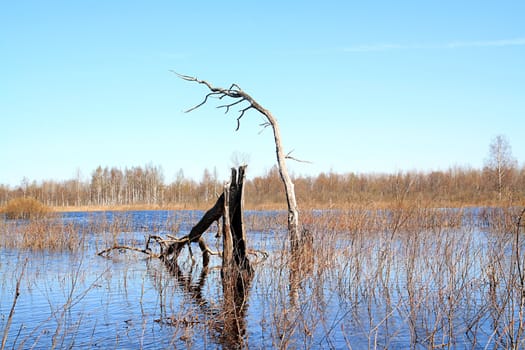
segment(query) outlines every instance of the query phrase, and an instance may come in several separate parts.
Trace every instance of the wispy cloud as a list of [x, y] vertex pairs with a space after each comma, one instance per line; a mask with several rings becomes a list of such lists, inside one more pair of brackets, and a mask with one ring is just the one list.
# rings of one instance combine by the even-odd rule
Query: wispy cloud
[[513, 39], [506, 39], [487, 41], [482, 41], [452, 42], [447, 44], [445, 48], [452, 48], [475, 47], [495, 47], [518, 46], [525, 46], [525, 38], [515, 38]]
[[430, 50], [443, 49], [477, 48], [496, 47], [525, 46], [525, 37], [520, 38], [478, 41], [456, 41], [444, 43], [426, 44], [408, 44], [388, 43], [384, 43], [361, 45], [354, 45], [343, 48], [343, 52], [370, 52], [381, 51], [404, 50], [422, 50], [426, 49]]

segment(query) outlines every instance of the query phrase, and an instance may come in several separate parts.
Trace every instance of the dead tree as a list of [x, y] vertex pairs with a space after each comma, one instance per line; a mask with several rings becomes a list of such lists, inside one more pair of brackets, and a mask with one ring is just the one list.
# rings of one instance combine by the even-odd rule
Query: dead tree
[[[171, 264], [175, 266], [183, 247], [188, 246], [191, 256], [191, 243], [197, 243], [201, 249], [204, 269], [208, 266], [210, 255], [222, 255], [223, 260], [222, 267], [223, 275], [228, 275], [232, 270], [241, 271], [245, 274], [251, 275], [252, 271], [249, 260], [247, 256], [249, 252], [247, 248], [243, 219], [243, 188], [245, 176], [245, 166], [241, 166], [238, 170], [232, 167], [231, 181], [224, 186], [224, 192], [217, 200], [213, 207], [209, 209], [187, 235], [180, 238], [169, 235], [165, 237], [154, 235], [149, 235], [144, 249], [130, 246], [115, 245], [98, 253], [98, 255], [105, 256], [115, 250], [130, 250], [140, 252], [160, 259], [167, 265]], [[215, 252], [210, 249], [202, 236], [214, 222], [222, 218], [223, 222], [222, 228], [223, 244], [223, 253]], [[160, 253], [154, 253], [150, 246], [156, 242], [160, 249]]]
[[247, 93], [240, 88], [237, 84], [233, 84], [227, 89], [214, 86], [205, 80], [201, 80], [191, 76], [184, 75], [174, 72], [182, 79], [188, 81], [204, 85], [211, 91], [206, 95], [202, 102], [186, 111], [190, 112], [202, 106], [208, 102], [209, 98], [217, 98], [221, 100], [228, 98], [234, 100], [216, 107], [225, 109], [225, 113], [229, 112], [231, 108], [238, 105], [241, 106], [237, 120], [237, 125], [236, 130], [240, 129], [240, 121], [246, 112], [252, 109], [256, 110], [264, 116], [266, 120], [262, 125], [265, 128], [269, 126], [272, 128], [275, 142], [277, 160], [281, 179], [284, 185], [286, 195], [288, 210], [288, 230], [292, 253], [298, 252], [302, 241], [302, 232], [299, 232], [299, 212], [295, 194], [294, 185], [288, 172], [286, 164], [286, 159], [295, 159], [289, 153], [285, 154], [282, 144], [279, 126], [276, 119], [271, 112], [263, 107]]
[[[209, 302], [206, 298], [203, 290], [208, 274], [208, 269], [203, 268], [200, 273], [196, 282], [191, 270], [189, 273], [184, 273], [181, 267], [176, 263], [173, 265], [169, 265], [168, 270], [175, 278], [179, 286], [190, 298], [190, 299], [203, 315], [207, 322], [207, 327], [209, 327], [211, 336], [225, 349], [242, 349], [246, 348], [246, 315], [248, 307], [248, 298], [252, 279], [251, 274], [247, 274], [239, 283], [231, 280], [232, 274], [228, 279], [222, 278], [223, 296], [222, 303]], [[181, 323], [197, 323], [199, 318], [185, 319], [181, 319], [175, 315], [156, 319], [155, 322], [170, 325], [177, 325]], [[161, 293], [162, 285], [158, 288]]]
[[[236, 169], [232, 168], [231, 181], [224, 186], [224, 191], [217, 201], [213, 208], [207, 211], [202, 218], [185, 237], [162, 247], [160, 257], [165, 263], [169, 271], [178, 281], [180, 286], [192, 299], [211, 323], [212, 334], [218, 335], [217, 341], [226, 349], [239, 349], [245, 347], [247, 301], [253, 276], [253, 270], [247, 256], [246, 237], [243, 221], [243, 188], [245, 176], [245, 166]], [[220, 308], [214, 307], [203, 296], [202, 291], [208, 271], [206, 267], [209, 259], [206, 246], [201, 235], [211, 224], [215, 220], [222, 216], [223, 223], [222, 228], [223, 246], [221, 276], [223, 292], [223, 298]], [[183, 246], [192, 242], [199, 242], [203, 255], [203, 266], [197, 284], [192, 283], [194, 277], [183, 272], [178, 263], [177, 257]], [[154, 320], [157, 322], [169, 325], [175, 325], [181, 322], [188, 322], [172, 316]]]
[[243, 209], [243, 205], [245, 170], [245, 166], [240, 166], [238, 171], [232, 167], [231, 182], [225, 185], [223, 195], [224, 195], [223, 235], [223, 273], [233, 268], [248, 271], [251, 273], [252, 269], [247, 257], [246, 236], [244, 225]]

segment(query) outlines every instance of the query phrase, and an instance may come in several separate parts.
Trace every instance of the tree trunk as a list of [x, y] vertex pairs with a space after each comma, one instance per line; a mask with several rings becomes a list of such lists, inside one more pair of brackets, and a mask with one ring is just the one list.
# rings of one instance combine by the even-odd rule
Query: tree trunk
[[[155, 256], [161, 259], [183, 287], [187, 289], [201, 307], [208, 311], [205, 307], [206, 303], [202, 296], [201, 290], [208, 271], [208, 265], [211, 253], [202, 236], [212, 223], [223, 217], [223, 246], [221, 274], [222, 278], [223, 296], [222, 311], [219, 315], [223, 316], [219, 328], [220, 342], [226, 349], [243, 348], [246, 329], [246, 314], [248, 305], [247, 300], [253, 276], [253, 271], [247, 256], [246, 236], [243, 219], [243, 202], [245, 171], [246, 166], [242, 166], [237, 169], [232, 168], [231, 181], [224, 186], [224, 191], [212, 208], [208, 210], [187, 235], [179, 239], [174, 238], [164, 239], [159, 236], [149, 236], [145, 249], [141, 249], [127, 246], [114, 246], [97, 253], [101, 255], [105, 255], [114, 250], [128, 249]], [[189, 278], [185, 277], [179, 267], [177, 260], [181, 250], [186, 245], [190, 246], [191, 242], [197, 242], [202, 252], [203, 267], [197, 288], [191, 285], [191, 271]], [[160, 246], [160, 255], [153, 254], [149, 248], [150, 241], [157, 242]], [[159, 319], [159, 321], [168, 323], [174, 318], [166, 318], [165, 320]], [[216, 318], [218, 314], [211, 313], [212, 319]]]
[[286, 164], [286, 157], [283, 150], [281, 139], [280, 130], [277, 121], [273, 116], [270, 111], [267, 110], [258, 105], [260, 109], [259, 109], [268, 119], [273, 129], [279, 172], [285, 188], [286, 197], [287, 201], [288, 213], [287, 219], [289, 236], [292, 252], [296, 252], [299, 250], [301, 238], [299, 231], [299, 212], [295, 194], [294, 185], [288, 172]]
[[182, 79], [204, 85], [210, 90], [202, 102], [185, 112], [189, 112], [198, 108], [207, 103], [210, 97], [215, 97], [221, 100], [225, 97], [233, 98], [236, 101], [216, 107], [225, 109], [227, 114], [231, 107], [242, 104], [244, 108], [241, 109], [237, 118], [237, 131], [239, 128], [241, 119], [247, 110], [254, 109], [265, 116], [267, 121], [262, 126], [264, 127], [271, 126], [273, 131], [278, 165], [280, 176], [285, 188], [288, 210], [287, 218], [291, 252], [297, 255], [299, 254], [304, 240], [303, 233], [299, 231], [299, 212], [295, 194], [294, 185], [288, 173], [286, 163], [287, 158], [293, 158], [285, 154], [282, 144], [279, 126], [276, 119], [271, 112], [263, 107], [248, 94], [241, 89], [238, 85], [233, 84], [227, 89], [213, 86], [207, 81], [198, 79], [194, 77], [183, 75], [174, 72]]
[[243, 219], [243, 199], [244, 189], [243, 187], [245, 175], [245, 166], [240, 166], [238, 171], [232, 167], [231, 182], [225, 185], [223, 196], [224, 196], [223, 235], [223, 261], [222, 268], [223, 274], [232, 269], [237, 270], [244, 270], [251, 274], [252, 270], [247, 256], [246, 241], [246, 236]]
[[221, 338], [226, 348], [238, 348], [242, 347], [246, 324], [245, 317], [247, 306], [246, 302], [253, 275], [253, 271], [246, 254], [246, 236], [243, 219], [243, 187], [245, 175], [245, 166], [240, 166], [237, 170], [232, 167], [231, 182], [225, 185], [224, 192], [223, 239], [223, 259], [221, 272], [222, 278], [224, 327]]

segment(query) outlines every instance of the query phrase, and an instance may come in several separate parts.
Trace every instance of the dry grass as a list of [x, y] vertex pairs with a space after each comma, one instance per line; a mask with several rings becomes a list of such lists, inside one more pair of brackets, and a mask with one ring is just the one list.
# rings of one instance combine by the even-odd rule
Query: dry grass
[[522, 232], [516, 232], [516, 220], [519, 210], [513, 207], [476, 210], [467, 208], [450, 210], [427, 208], [415, 203], [406, 203], [390, 210], [355, 207], [351, 210], [315, 211], [303, 212], [302, 219], [308, 226], [314, 237], [312, 249], [304, 251], [298, 258], [289, 255], [285, 236], [268, 244], [279, 247], [258, 270], [257, 291], [262, 296], [264, 305], [261, 315], [262, 332], [270, 333], [271, 346], [275, 348], [358, 348], [379, 349], [403, 346], [407, 348], [493, 348], [520, 349], [525, 345], [525, 286], [522, 267], [524, 262]]
[[140, 204], [118, 205], [93, 205], [71, 206], [59, 206], [53, 207], [53, 211], [60, 212], [92, 212], [115, 211], [125, 212], [128, 211], [157, 210], [200, 210], [207, 209], [207, 204], [194, 205], [186, 204], [180, 204], [175, 203], [171, 204], [160, 205], [156, 204]]
[[27, 220], [32, 219], [40, 219], [45, 217], [49, 215], [51, 211], [50, 209], [39, 201], [33, 198], [24, 198], [16, 198], [11, 200], [4, 206], [0, 212], [1, 213], [5, 214], [6, 218], [12, 220], [23, 219]]
[[[417, 202], [402, 201], [391, 207], [358, 205], [342, 210], [318, 211], [302, 211], [302, 221], [313, 235], [313, 244], [296, 257], [290, 255], [285, 233], [286, 214], [247, 216], [245, 225], [252, 233], [248, 238], [259, 239], [257, 248], [271, 252], [270, 258], [255, 267], [256, 273], [247, 302], [255, 309], [250, 316], [237, 319], [239, 325], [248, 329], [250, 334], [261, 334], [261, 338], [243, 339], [238, 346], [250, 348], [346, 348], [350, 349], [427, 348], [497, 348], [520, 349], [525, 345], [525, 287], [523, 281], [523, 232], [516, 229], [516, 218], [520, 211], [516, 207], [473, 209], [469, 208], [439, 209]], [[154, 285], [162, 300], [175, 292], [161, 289], [177, 280], [175, 287], [181, 289], [185, 297], [171, 306], [180, 313], [164, 314], [157, 322], [173, 328], [174, 344], [197, 348], [202, 345], [203, 331], [209, 341], [224, 327], [221, 300], [207, 299], [202, 287], [207, 284], [218, 290], [221, 285], [220, 273], [211, 273], [201, 278], [192, 265], [185, 276], [156, 270]], [[49, 219], [18, 225], [8, 222], [0, 222], [0, 238], [5, 246], [5, 232], [14, 239], [14, 232], [32, 231], [34, 235], [13, 242], [13, 247], [24, 247], [23, 242], [41, 239], [53, 233], [57, 241], [66, 241], [66, 237], [79, 236], [78, 228], [55, 224]], [[138, 231], [130, 216], [123, 212], [109, 218], [104, 215], [91, 217], [83, 230], [103, 235], [104, 243], [107, 247], [122, 239], [122, 233]], [[178, 231], [179, 221], [172, 219], [143, 230], [149, 232]], [[72, 239], [64, 248], [76, 245]]]
[[0, 246], [12, 249], [49, 250], [56, 251], [67, 250], [72, 251], [78, 249], [83, 241], [83, 237], [79, 233], [74, 224], [65, 224], [58, 220], [48, 219], [42, 219], [38, 220], [33, 220], [26, 222], [0, 222]]

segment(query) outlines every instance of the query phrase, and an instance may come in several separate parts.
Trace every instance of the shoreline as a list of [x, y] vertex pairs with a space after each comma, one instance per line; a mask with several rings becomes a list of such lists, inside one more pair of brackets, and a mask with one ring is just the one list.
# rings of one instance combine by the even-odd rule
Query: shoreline
[[[407, 201], [406, 203], [373, 202], [367, 203], [343, 203], [339, 205], [307, 204], [299, 207], [301, 211], [321, 210], [347, 210], [359, 208], [379, 209], [398, 208], [406, 206], [415, 206], [423, 208], [433, 208], [437, 209], [442, 208], [504, 207], [509, 206], [509, 203], [497, 203], [493, 202], [487, 203], [457, 203], [453, 202], [437, 203], [416, 203]], [[213, 206], [213, 202], [209, 204], [202, 204], [194, 205], [186, 204], [182, 205], [178, 204], [158, 205], [139, 204], [135, 205], [111, 205], [57, 206], [51, 207], [52, 211], [61, 213], [76, 212], [92, 212], [115, 211], [156, 211], [201, 210], [206, 210]], [[269, 203], [258, 205], [245, 205], [245, 210], [262, 211], [287, 211], [286, 204], [275, 204]], [[520, 204], [511, 204], [511, 206], [520, 206]]]

